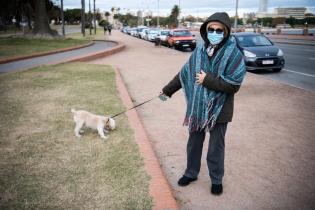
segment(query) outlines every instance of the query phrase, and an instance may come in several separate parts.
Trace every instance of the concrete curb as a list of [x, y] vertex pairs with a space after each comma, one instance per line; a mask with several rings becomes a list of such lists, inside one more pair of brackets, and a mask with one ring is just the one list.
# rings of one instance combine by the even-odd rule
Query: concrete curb
[[106, 50], [102, 50], [95, 53], [96, 52], [91, 53], [87, 55], [81, 56], [79, 56], [75, 58], [71, 59], [71, 61], [89, 61], [103, 57], [108, 56], [109, 56], [118, 52], [119, 52], [125, 48], [125, 45], [122, 43], [116, 41], [104, 40], [92, 40], [95, 41], [101, 41], [112, 42], [117, 44], [117, 46], [110, 48]]
[[[179, 209], [175, 199], [172, 193], [171, 188], [166, 179], [163, 173], [159, 162], [149, 141], [148, 135], [145, 131], [144, 127], [136, 111], [134, 109], [127, 112], [127, 116], [130, 123], [135, 133], [135, 138], [137, 143], [139, 147], [139, 151], [144, 159], [145, 169], [147, 173], [152, 177], [149, 184], [149, 192], [153, 199], [154, 207], [152, 208], [156, 210], [167, 209]], [[118, 69], [115, 67], [116, 75], [116, 81], [117, 87], [119, 91], [120, 96], [123, 102], [126, 107], [131, 107], [135, 105], [132, 102], [131, 98], [124, 83], [121, 75]]]
[[30, 58], [38, 57], [52, 54], [69, 51], [86, 47], [93, 45], [94, 44], [91, 40], [89, 43], [77, 46], [65, 48], [43, 52], [36, 53], [29, 55], [18, 56], [6, 58], [0, 59], [0, 64], [8, 63], [10, 62], [17, 61]]

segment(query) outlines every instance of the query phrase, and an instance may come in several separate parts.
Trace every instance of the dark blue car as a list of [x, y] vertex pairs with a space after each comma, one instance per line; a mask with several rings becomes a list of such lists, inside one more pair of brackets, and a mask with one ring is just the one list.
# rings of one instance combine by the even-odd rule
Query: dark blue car
[[275, 72], [279, 72], [284, 66], [285, 62], [282, 50], [273, 44], [274, 43], [262, 34], [246, 32], [242, 32], [240, 33], [233, 33], [232, 36], [236, 37], [238, 47], [244, 55], [247, 70], [263, 70], [267, 69]]

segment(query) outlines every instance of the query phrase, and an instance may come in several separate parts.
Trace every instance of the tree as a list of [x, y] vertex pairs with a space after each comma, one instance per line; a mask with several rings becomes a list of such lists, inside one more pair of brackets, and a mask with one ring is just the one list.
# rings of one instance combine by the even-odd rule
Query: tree
[[35, 14], [35, 20], [33, 32], [34, 35], [47, 36], [54, 36], [58, 35], [58, 33], [50, 29], [48, 16], [47, 14], [46, 1], [40, 0], [34, 0]]
[[83, 35], [84, 37], [85, 35], [85, 0], [81, 0], [81, 31]]
[[68, 9], [64, 11], [65, 21], [66, 21], [70, 24], [74, 24], [79, 22], [81, 19], [81, 9]]
[[275, 27], [279, 24], [285, 24], [286, 18], [282, 17], [277, 17], [279, 18], [273, 18], [272, 21], [271, 26], [274, 27]]
[[180, 12], [180, 9], [178, 5], [175, 5], [172, 9], [169, 19], [170, 22], [168, 23], [173, 27], [175, 27], [177, 24], [177, 26], [179, 25], [178, 21], [178, 17]]

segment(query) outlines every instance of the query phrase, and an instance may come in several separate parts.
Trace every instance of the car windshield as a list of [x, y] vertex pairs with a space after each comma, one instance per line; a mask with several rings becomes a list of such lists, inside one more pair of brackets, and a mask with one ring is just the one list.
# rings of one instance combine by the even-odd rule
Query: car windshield
[[271, 46], [272, 44], [266, 37], [259, 35], [248, 35], [246, 36], [238, 36], [237, 38], [239, 42], [240, 46], [245, 47], [265, 46]]
[[148, 33], [153, 34], [157, 34], [158, 32], [158, 30], [149, 30]]
[[186, 30], [181, 30], [183, 31], [176, 31], [172, 32], [174, 33], [174, 36], [191, 36], [191, 33], [190, 32]]
[[168, 35], [169, 33], [169, 31], [161, 31], [161, 35]]

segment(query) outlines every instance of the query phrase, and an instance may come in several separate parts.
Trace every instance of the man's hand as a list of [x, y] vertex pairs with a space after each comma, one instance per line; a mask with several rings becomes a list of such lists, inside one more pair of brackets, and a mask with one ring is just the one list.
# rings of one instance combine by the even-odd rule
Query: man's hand
[[202, 69], [201, 72], [196, 74], [196, 75], [195, 79], [197, 84], [201, 85], [203, 82], [206, 75], [206, 74]]
[[161, 92], [159, 96], [159, 99], [163, 101], [166, 101], [169, 97], [165, 95], [165, 94]]

